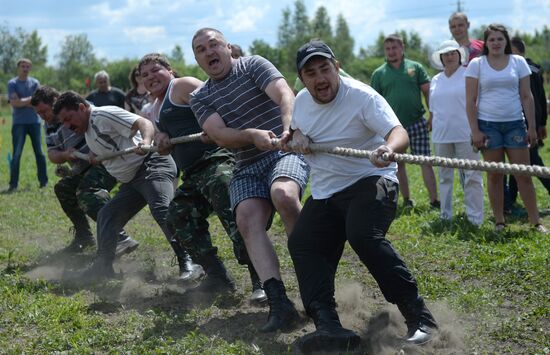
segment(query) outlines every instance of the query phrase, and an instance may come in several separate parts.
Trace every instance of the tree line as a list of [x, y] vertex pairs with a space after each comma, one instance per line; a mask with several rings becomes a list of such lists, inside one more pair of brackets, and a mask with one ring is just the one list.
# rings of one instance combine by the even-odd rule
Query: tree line
[[[33, 76], [42, 82], [62, 90], [69, 89], [84, 93], [94, 88], [89, 87], [95, 72], [104, 69], [110, 74], [112, 84], [125, 90], [129, 89], [128, 75], [133, 66], [137, 64], [139, 58], [128, 58], [117, 60], [98, 58], [94, 53], [94, 49], [86, 34], [67, 35], [62, 42], [60, 52], [56, 55], [57, 65], [48, 64], [48, 47], [43, 42], [36, 30], [29, 33], [18, 27], [11, 29], [6, 22], [0, 25], [0, 82], [5, 83], [15, 75], [17, 58], [26, 57], [33, 61]], [[341, 14], [337, 16], [334, 28], [326, 7], [321, 6], [316, 9], [313, 18], [309, 19], [307, 9], [303, 0], [296, 0], [292, 8], [288, 7], [283, 10], [277, 34], [277, 42], [274, 46], [261, 39], [254, 39], [246, 54], [259, 54], [271, 61], [285, 76], [292, 86], [296, 77], [295, 62], [295, 54], [299, 46], [313, 38], [324, 40], [334, 51], [344, 69], [355, 78], [368, 83], [372, 72], [384, 62], [383, 43], [386, 34], [380, 32], [375, 43], [354, 53], [355, 42], [345, 18]], [[550, 45], [550, 29], [545, 25], [543, 29], [532, 34], [515, 32], [513, 35], [523, 38], [527, 46], [527, 55], [542, 66], [546, 73], [550, 73], [550, 53], [547, 49]], [[408, 58], [421, 62], [431, 74], [436, 74], [430, 67], [428, 58], [431, 48], [423, 42], [419, 34], [415, 31], [395, 30], [403, 37]], [[176, 44], [170, 53], [165, 53], [178, 73], [206, 79], [206, 75], [197, 65], [185, 63], [182, 47]], [[483, 38], [484, 25], [471, 31], [471, 38]], [[0, 94], [6, 94], [6, 85], [0, 84]]]

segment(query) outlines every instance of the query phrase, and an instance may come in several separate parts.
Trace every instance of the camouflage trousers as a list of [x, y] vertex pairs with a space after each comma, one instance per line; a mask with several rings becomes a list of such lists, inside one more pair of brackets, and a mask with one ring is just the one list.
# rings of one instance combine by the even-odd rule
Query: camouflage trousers
[[91, 235], [90, 225], [86, 217], [87, 214], [92, 220], [96, 221], [99, 210], [111, 199], [109, 192], [113, 189], [117, 182], [115, 178], [110, 175], [102, 165], [92, 166], [84, 172], [78, 175], [64, 177], [55, 185], [54, 190], [62, 208], [73, 224], [77, 232]]
[[207, 218], [214, 212], [218, 217], [222, 225], [233, 244], [233, 248], [236, 259], [241, 264], [249, 264], [250, 262], [243, 239], [238, 231], [234, 216], [230, 208], [229, 191], [229, 184], [234, 166], [234, 160], [226, 150], [226, 155], [220, 154], [209, 157], [197, 168], [186, 174], [182, 178], [183, 182], [178, 188], [168, 210], [167, 222], [175, 231], [174, 237], [188, 252], [194, 260], [199, 260], [206, 255], [217, 252], [217, 248], [212, 245], [211, 235], [208, 229], [209, 225]]

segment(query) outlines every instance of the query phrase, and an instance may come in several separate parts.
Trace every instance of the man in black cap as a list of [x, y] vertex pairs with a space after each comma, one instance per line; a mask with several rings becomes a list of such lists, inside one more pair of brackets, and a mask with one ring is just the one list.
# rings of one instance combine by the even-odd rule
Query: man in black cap
[[[406, 341], [415, 344], [423, 344], [431, 339], [437, 326], [433, 317], [418, 294], [417, 283], [385, 235], [395, 216], [398, 196], [397, 165], [381, 159], [382, 154], [405, 151], [409, 143], [408, 135], [386, 100], [372, 88], [354, 79], [338, 77], [339, 65], [331, 49], [322, 41], [312, 41], [299, 48], [297, 55], [297, 73], [308, 90], [302, 90], [296, 98], [291, 124], [293, 149], [303, 153], [312, 170], [311, 196], [306, 202], [288, 242], [289, 250], [294, 263], [304, 308], [315, 323], [316, 331], [301, 338], [297, 343], [303, 351], [337, 351], [350, 350], [359, 345], [360, 339], [356, 333], [342, 327], [336, 310], [334, 281], [338, 264], [347, 241], [376, 280], [385, 298], [398, 306], [405, 319], [408, 329]], [[348, 157], [310, 151], [309, 142], [373, 151], [369, 159]]]

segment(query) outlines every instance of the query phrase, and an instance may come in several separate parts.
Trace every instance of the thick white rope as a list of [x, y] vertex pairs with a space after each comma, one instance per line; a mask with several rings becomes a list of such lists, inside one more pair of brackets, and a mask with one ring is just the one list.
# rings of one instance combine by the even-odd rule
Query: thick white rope
[[[438, 166], [449, 168], [457, 168], [465, 170], [472, 170], [493, 172], [497, 172], [502, 174], [525, 175], [536, 176], [546, 178], [550, 178], [550, 168], [533, 165], [526, 165], [491, 162], [463, 159], [450, 158], [435, 156], [427, 156], [393, 153], [384, 153], [381, 157], [384, 161], [389, 161], [420, 165]], [[343, 156], [362, 158], [369, 158], [373, 151], [329, 146], [322, 144], [309, 143], [309, 147], [312, 152], [323, 152]], [[190, 135], [178, 137], [170, 139], [171, 145], [186, 143], [200, 140], [202, 132]], [[110, 159], [135, 152], [138, 147], [133, 147], [127, 149], [109, 154], [95, 157], [97, 161], [102, 161]], [[142, 151], [158, 151], [158, 148], [154, 146], [141, 146]], [[78, 158], [88, 160], [88, 156], [78, 152], [74, 152], [73, 155]], [[273, 139], [271, 143], [275, 146], [279, 145], [279, 139]]]

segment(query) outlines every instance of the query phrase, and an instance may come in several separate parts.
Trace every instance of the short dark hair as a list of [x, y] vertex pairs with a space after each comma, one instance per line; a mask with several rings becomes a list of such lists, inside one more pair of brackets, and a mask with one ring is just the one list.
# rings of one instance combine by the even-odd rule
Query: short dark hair
[[490, 23], [484, 32], [484, 41], [482, 55], [486, 55], [488, 54], [487, 39], [491, 32], [501, 32], [504, 36], [506, 40], [506, 45], [504, 53], [507, 54], [512, 54], [511, 44], [509, 35], [507, 30], [506, 27], [500, 24], [491, 24]]
[[73, 111], [77, 111], [79, 107], [79, 104], [83, 104], [87, 107], [90, 106], [88, 102], [77, 93], [73, 91], [66, 91], [59, 96], [55, 102], [53, 108], [53, 114], [58, 115], [62, 109], [72, 110]]
[[517, 49], [519, 53], [524, 54], [525, 54], [525, 44], [523, 40], [519, 37], [513, 37], [510, 42], [511, 42], [511, 46]]
[[220, 35], [224, 41], [225, 42], [227, 42], [223, 33], [219, 30], [212, 28], [208, 27], [204, 27], [196, 31], [192, 38], [192, 48], [194, 52], [194, 48], [193, 45], [194, 41], [197, 37], [202, 35], [208, 32], [214, 32]]
[[[244, 53], [241, 47], [242, 46], [240, 46], [236, 44], [231, 44], [232, 56], [232, 57], [236, 59], [240, 57], [244, 56]], [[233, 55], [236, 55], [236, 57], [233, 57]]]
[[457, 12], [459, 11], [452, 13], [450, 17], [449, 18], [448, 22], [450, 23], [453, 19], [457, 18], [461, 18], [462, 19], [466, 22], [468, 22], [468, 18], [467, 15], [463, 12]]
[[170, 63], [166, 56], [163, 55], [159, 53], [149, 53], [142, 57], [140, 61], [137, 66], [138, 70], [141, 71], [142, 66], [152, 63], [157, 63], [169, 70], [173, 70]]
[[53, 107], [55, 102], [60, 95], [60, 94], [55, 88], [48, 86], [41, 86], [34, 92], [31, 98], [30, 102], [32, 106], [36, 106], [42, 103]]
[[385, 38], [383, 43], [390, 42], [398, 42], [403, 48], [404, 44], [402, 37], [399, 34], [395, 33], [393, 34], [391, 34], [386, 37]]

